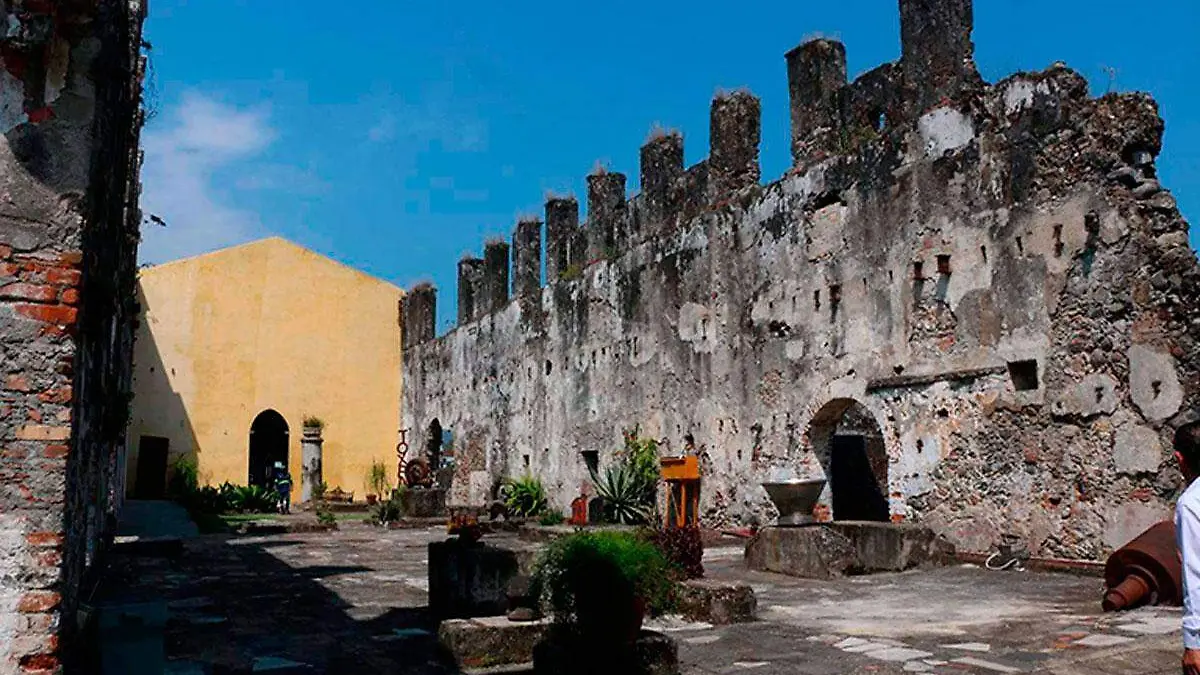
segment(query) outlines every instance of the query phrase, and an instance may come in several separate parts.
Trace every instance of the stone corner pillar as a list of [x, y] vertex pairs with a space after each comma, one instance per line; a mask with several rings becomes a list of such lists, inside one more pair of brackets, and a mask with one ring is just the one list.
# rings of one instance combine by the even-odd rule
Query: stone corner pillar
[[300, 503], [306, 503], [312, 501], [316, 486], [322, 482], [322, 452], [323, 440], [321, 427], [311, 426], [303, 427], [301, 443], [302, 455], [301, 460]]

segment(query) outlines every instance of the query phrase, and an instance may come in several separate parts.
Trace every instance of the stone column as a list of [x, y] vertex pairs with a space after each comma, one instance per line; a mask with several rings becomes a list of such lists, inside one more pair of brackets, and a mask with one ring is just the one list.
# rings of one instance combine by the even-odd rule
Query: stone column
[[322, 482], [322, 448], [323, 442], [321, 426], [304, 426], [302, 433], [302, 458], [300, 504], [312, 501], [316, 486]]

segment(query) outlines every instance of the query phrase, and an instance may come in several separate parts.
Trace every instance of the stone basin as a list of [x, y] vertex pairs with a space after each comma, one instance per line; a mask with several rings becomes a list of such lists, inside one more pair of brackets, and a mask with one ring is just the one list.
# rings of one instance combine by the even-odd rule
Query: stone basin
[[826, 479], [812, 479], [764, 483], [762, 484], [769, 497], [779, 512], [777, 526], [791, 526], [811, 524], [815, 522], [812, 512], [826, 484]]

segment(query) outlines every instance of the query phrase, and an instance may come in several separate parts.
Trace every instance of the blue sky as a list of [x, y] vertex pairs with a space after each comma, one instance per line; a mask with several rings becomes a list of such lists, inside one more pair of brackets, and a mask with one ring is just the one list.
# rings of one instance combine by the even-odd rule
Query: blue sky
[[[456, 261], [464, 252], [478, 252], [489, 235], [509, 236], [521, 214], [540, 214], [546, 191], [584, 193], [584, 176], [599, 161], [630, 176], [629, 191], [637, 189], [637, 150], [655, 124], [682, 130], [688, 165], [706, 156], [709, 100], [718, 88], [748, 87], [763, 99], [763, 176], [778, 178], [789, 165], [785, 52], [812, 34], [836, 37], [846, 42], [851, 77], [899, 56], [899, 19], [895, 0], [766, 3], [610, 1], [606, 3], [486, 2], [425, 3], [367, 0], [348, 6], [299, 0], [153, 0], [145, 37], [151, 42], [153, 115], [143, 136], [147, 155], [143, 207], [168, 221], [168, 227], [145, 226], [142, 260], [159, 262], [276, 234], [403, 286], [430, 279], [440, 287], [439, 331], [452, 320]], [[1095, 95], [1113, 89], [1151, 91], [1168, 128], [1158, 169], [1187, 217], [1200, 215], [1200, 46], [1195, 40], [1200, 4], [1190, 0], [1145, 2], [1135, 6], [1111, 0], [980, 0], [975, 11], [976, 60], [984, 77], [993, 82], [1017, 70], [1039, 70], [1060, 59], [1086, 75]]]

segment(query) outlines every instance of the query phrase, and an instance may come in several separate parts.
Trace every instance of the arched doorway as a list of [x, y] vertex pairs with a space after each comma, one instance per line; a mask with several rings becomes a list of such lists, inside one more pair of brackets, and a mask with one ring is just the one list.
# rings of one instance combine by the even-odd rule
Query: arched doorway
[[827, 476], [832, 497], [833, 520], [886, 521], [890, 520], [887, 496], [888, 462], [881, 429], [868, 409], [854, 399], [836, 399], [824, 405], [813, 418], [808, 431], [808, 439]]
[[288, 465], [289, 429], [286, 420], [275, 410], [268, 409], [260, 413], [254, 420], [251, 426], [249, 441], [249, 457], [248, 484], [266, 486], [270, 483], [272, 468], [276, 462], [282, 463], [286, 469]]

